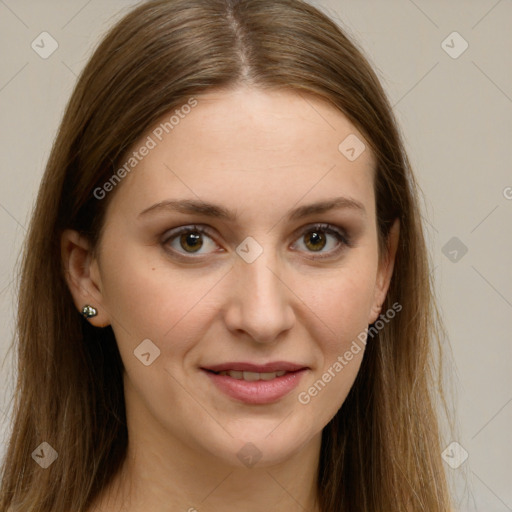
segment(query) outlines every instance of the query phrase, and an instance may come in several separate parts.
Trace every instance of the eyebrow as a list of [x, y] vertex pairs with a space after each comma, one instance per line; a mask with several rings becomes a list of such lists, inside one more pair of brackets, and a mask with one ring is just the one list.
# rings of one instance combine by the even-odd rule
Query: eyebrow
[[[196, 214], [228, 221], [236, 223], [237, 217], [236, 213], [221, 206], [200, 200], [188, 200], [168, 200], [162, 201], [151, 206], [139, 213], [138, 217], [151, 213], [155, 213], [161, 211], [173, 211], [186, 214]], [[321, 214], [331, 210], [349, 209], [357, 212], [366, 217], [366, 209], [362, 203], [354, 199], [346, 197], [337, 197], [334, 198], [298, 207], [288, 212], [288, 216], [289, 220], [296, 220], [316, 214]]]

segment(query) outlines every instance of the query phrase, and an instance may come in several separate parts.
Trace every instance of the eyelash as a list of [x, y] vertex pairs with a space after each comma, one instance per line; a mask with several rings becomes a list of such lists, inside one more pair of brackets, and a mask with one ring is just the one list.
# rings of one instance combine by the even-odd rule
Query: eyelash
[[[340, 253], [345, 247], [353, 247], [350, 238], [344, 230], [328, 223], [317, 223], [306, 227], [296, 240], [299, 240], [309, 233], [320, 232], [324, 234], [329, 234], [334, 235], [338, 243], [338, 247], [324, 255], [307, 256], [311, 259], [318, 260], [332, 258]], [[204, 226], [192, 225], [176, 228], [167, 232], [162, 244], [166, 249], [179, 257], [187, 260], [196, 259], [200, 259], [204, 254], [195, 257], [192, 253], [187, 254], [171, 249], [167, 249], [168, 244], [183, 234], [190, 233], [199, 233], [213, 240], [213, 234], [210, 229]], [[314, 255], [316, 251], [307, 251]], [[317, 254], [321, 254], [320, 250]]]

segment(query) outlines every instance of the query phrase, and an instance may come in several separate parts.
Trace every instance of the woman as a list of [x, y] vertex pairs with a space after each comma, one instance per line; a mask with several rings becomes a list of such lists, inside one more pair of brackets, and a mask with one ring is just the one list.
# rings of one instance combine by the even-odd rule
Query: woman
[[19, 364], [13, 430], [4, 467], [0, 511], [102, 511], [175, 510], [448, 511], [451, 505], [443, 468], [435, 400], [442, 392], [435, 387], [432, 369], [439, 338], [415, 182], [388, 100], [367, 61], [335, 24], [313, 7], [300, 1], [158, 0], [139, 5], [109, 32], [84, 69], [67, 108], [40, 189], [24, 253], [17, 324]]

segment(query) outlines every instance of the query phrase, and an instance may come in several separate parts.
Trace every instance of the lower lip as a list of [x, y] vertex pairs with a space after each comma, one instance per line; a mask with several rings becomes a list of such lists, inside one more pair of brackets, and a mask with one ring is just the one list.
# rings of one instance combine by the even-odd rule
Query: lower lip
[[217, 387], [221, 391], [232, 398], [248, 404], [268, 404], [276, 402], [281, 399], [297, 387], [302, 376], [306, 372], [306, 368], [293, 372], [289, 372], [282, 376], [266, 381], [262, 380], [254, 381], [246, 381], [242, 379], [236, 379], [229, 376], [222, 376], [206, 370], [203, 370]]

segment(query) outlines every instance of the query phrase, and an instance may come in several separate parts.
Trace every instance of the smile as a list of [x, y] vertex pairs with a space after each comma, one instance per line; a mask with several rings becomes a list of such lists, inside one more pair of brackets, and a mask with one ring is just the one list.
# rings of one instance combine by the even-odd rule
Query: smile
[[254, 381], [262, 380], [267, 381], [280, 377], [289, 372], [283, 370], [275, 372], [268, 372], [262, 373], [246, 371], [228, 370], [229, 371], [213, 372], [223, 376], [228, 376], [237, 380]]
[[259, 372], [235, 370], [222, 370], [217, 372], [210, 370], [202, 369], [202, 372], [207, 376], [217, 392], [219, 392], [233, 400], [251, 405], [258, 405], [271, 404], [277, 402], [282, 399], [294, 390], [298, 385], [302, 377], [308, 370], [306, 367], [298, 370], [292, 371], [281, 370], [272, 372]]

